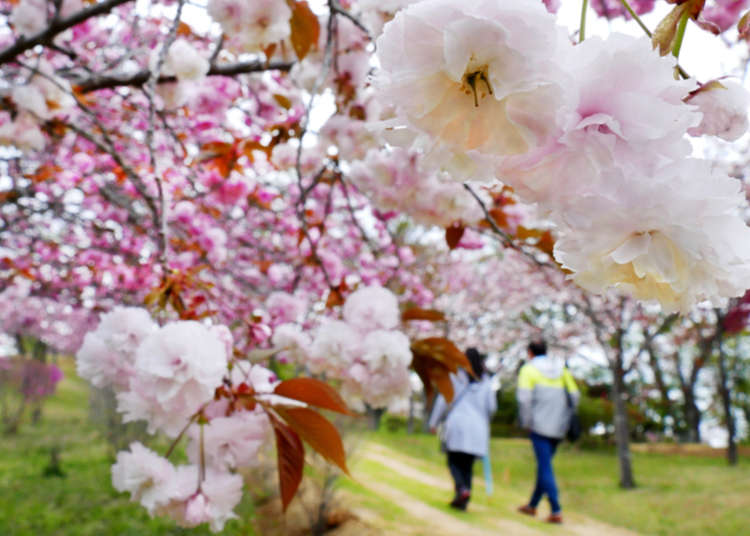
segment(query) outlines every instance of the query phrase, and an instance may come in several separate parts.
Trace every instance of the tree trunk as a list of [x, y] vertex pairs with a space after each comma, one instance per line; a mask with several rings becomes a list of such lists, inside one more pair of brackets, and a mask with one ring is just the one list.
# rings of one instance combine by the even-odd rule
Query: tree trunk
[[409, 410], [407, 424], [407, 434], [414, 434], [414, 413], [415, 409], [414, 398], [414, 393], [411, 393], [409, 397]]
[[723, 339], [721, 335], [717, 338], [718, 349], [719, 389], [725, 416], [728, 436], [727, 457], [729, 465], [737, 465], [738, 461], [738, 455], [736, 439], [736, 429], [731, 406], [731, 392], [723, 348]]
[[[43, 363], [47, 363], [48, 347], [41, 339], [35, 339], [32, 349], [32, 358]], [[33, 425], [38, 425], [42, 417], [42, 400], [38, 400], [32, 409], [31, 420]]]
[[385, 408], [373, 408], [369, 406], [366, 406], [366, 412], [368, 416], [370, 429], [377, 431], [379, 428], [381, 419], [385, 412]]
[[686, 421], [688, 428], [688, 441], [695, 443], [700, 443], [701, 439], [700, 430], [700, 425], [701, 415], [695, 402], [695, 398], [692, 385], [685, 393], [685, 411]]
[[623, 363], [622, 348], [618, 345], [614, 359], [610, 360], [613, 376], [613, 389], [612, 391], [614, 410], [615, 437], [617, 449], [617, 453], [620, 470], [620, 487], [630, 489], [635, 487], [635, 483], [632, 470], [631, 457], [629, 449], [629, 429], [626, 406], [624, 398], [624, 370]]
[[669, 390], [664, 378], [664, 376], [659, 359], [655, 353], [650, 340], [646, 342], [645, 349], [649, 357], [649, 362], [653, 372], [655, 381], [660, 394], [662, 425], [662, 431], [664, 431], [664, 421], [666, 417], [671, 417], [673, 422], [676, 422], [672, 405], [669, 396]]
[[694, 443], [700, 443], [700, 433], [699, 429], [700, 423], [700, 413], [696, 405], [694, 390], [697, 379], [697, 372], [696, 365], [694, 362], [689, 383], [685, 378], [680, 367], [679, 357], [676, 353], [674, 359], [678, 378], [683, 396], [683, 409], [687, 431], [687, 441]]

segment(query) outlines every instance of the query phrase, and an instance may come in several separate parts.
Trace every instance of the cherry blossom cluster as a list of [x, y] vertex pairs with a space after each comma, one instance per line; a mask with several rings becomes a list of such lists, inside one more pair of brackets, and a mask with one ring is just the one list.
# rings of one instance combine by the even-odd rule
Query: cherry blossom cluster
[[227, 520], [237, 516], [232, 511], [242, 497], [243, 477], [233, 472], [240, 468], [258, 464], [258, 451], [269, 441], [270, 425], [266, 414], [258, 405], [239, 402], [238, 394], [254, 394], [255, 400], [266, 399], [271, 402], [281, 397], [271, 394], [277, 381], [275, 375], [259, 365], [247, 366], [235, 361], [229, 368], [233, 339], [225, 326], [209, 326], [193, 321], [175, 321], [159, 327], [144, 309], [119, 307], [103, 315], [97, 329], [87, 334], [77, 356], [78, 374], [100, 387], [111, 387], [116, 392], [118, 407], [125, 421], [146, 420], [150, 433], [161, 432], [177, 441], [184, 434], [189, 439], [185, 450], [190, 464], [177, 466], [138, 443], [133, 443], [128, 451], [120, 452], [112, 469], [113, 486], [120, 491], [127, 491], [153, 515], [167, 515], [186, 528], [209, 522], [213, 531], [220, 531]]
[[32, 291], [32, 283], [24, 278], [19, 278], [0, 293], [0, 325], [5, 333], [36, 338], [51, 348], [59, 352], [73, 353], [78, 349], [85, 335], [96, 324], [95, 316], [90, 311], [73, 306], [55, 296], [35, 295]]
[[252, 2], [248, 2], [241, 0], [209, 0], [208, 5], [208, 14], [221, 25], [223, 31], [229, 38], [232, 45], [242, 52], [254, 52], [278, 42], [288, 37], [290, 33], [289, 20], [292, 14], [287, 2], [275, 0], [260, 0]]
[[461, 184], [451, 179], [450, 175], [444, 171], [431, 169], [421, 152], [396, 147], [389, 150], [370, 150], [364, 159], [353, 163], [349, 176], [356, 186], [366, 194], [375, 206], [384, 211], [394, 211], [408, 213], [417, 223], [446, 227], [457, 221], [461, 221], [467, 224], [476, 224], [483, 216], [476, 202], [466, 191]]
[[397, 298], [390, 290], [376, 285], [358, 289], [348, 296], [342, 308], [342, 320], [328, 318], [323, 320], [314, 332], [312, 337], [298, 326], [288, 323], [277, 327], [272, 338], [273, 346], [282, 350], [281, 357], [304, 365], [314, 374], [323, 374], [329, 379], [340, 380], [342, 397], [353, 407], [362, 407], [363, 403], [375, 408], [388, 406], [394, 400], [407, 396], [410, 391], [409, 368], [412, 358], [409, 339], [402, 331], [396, 329], [400, 321], [400, 316]]
[[497, 3], [489, 0], [462, 4], [451, 0], [426, 0], [403, 9], [387, 24], [376, 45], [381, 67], [374, 80], [382, 100], [396, 104], [395, 118], [384, 122], [384, 127], [407, 133], [431, 154], [440, 153], [455, 180], [474, 179], [477, 168], [492, 169], [495, 178], [510, 186], [527, 202], [536, 203], [556, 225], [559, 236], [554, 255], [577, 283], [594, 293], [614, 288], [643, 300], [657, 300], [666, 310], [685, 309], [706, 299], [716, 303], [743, 294], [750, 275], [750, 232], [740, 214], [744, 199], [739, 183], [705, 161], [690, 158], [691, 146], [686, 135], [716, 135], [733, 141], [747, 129], [747, 92], [730, 82], [716, 81], [701, 85], [689, 79], [676, 82], [674, 58], [660, 57], [647, 40], [614, 33], [608, 39], [590, 38], [574, 46], [540, 2]]

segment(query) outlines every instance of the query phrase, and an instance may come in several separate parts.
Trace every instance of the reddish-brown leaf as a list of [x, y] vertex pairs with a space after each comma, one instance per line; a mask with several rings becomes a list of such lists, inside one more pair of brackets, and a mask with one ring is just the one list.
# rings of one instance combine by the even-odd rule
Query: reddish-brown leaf
[[307, 55], [311, 48], [317, 47], [320, 31], [318, 19], [306, 1], [296, 1], [288, 0], [292, 13], [290, 20], [291, 35], [290, 39], [296, 55], [301, 61]]
[[519, 225], [516, 232], [516, 236], [518, 239], [525, 240], [531, 238], [539, 238], [543, 232], [540, 230]]
[[453, 398], [453, 388], [450, 379], [450, 370], [441, 362], [424, 355], [417, 355], [415, 354], [411, 365], [422, 381], [427, 399], [431, 398], [435, 390], [442, 394], [449, 404]]
[[450, 249], [454, 249], [460, 241], [465, 231], [465, 227], [460, 223], [454, 223], [447, 227], [445, 237], [447, 245]]
[[551, 257], [553, 256], [553, 252], [555, 243], [554, 239], [550, 231], [546, 230], [541, 236], [536, 246], [539, 249]]
[[268, 413], [275, 432], [277, 453], [277, 464], [280, 492], [283, 510], [285, 511], [295, 494], [302, 480], [304, 464], [304, 447], [297, 433], [288, 425], [273, 417]]
[[417, 373], [424, 384], [428, 398], [435, 388], [450, 402], [453, 397], [453, 389], [450, 379], [450, 374], [458, 371], [459, 367], [465, 369], [469, 374], [473, 374], [470, 364], [464, 353], [459, 350], [452, 342], [444, 338], [434, 337], [415, 341], [411, 344], [411, 348], [413, 356], [412, 367]]
[[274, 43], [263, 49], [263, 52], [267, 59], [268, 61], [272, 57], [277, 47], [277, 45], [278, 44]]
[[422, 357], [414, 355], [412, 360], [411, 367], [417, 374], [422, 382], [427, 400], [431, 399], [434, 390], [429, 372], [429, 365], [426, 360]]
[[275, 394], [304, 402], [310, 405], [337, 412], [350, 415], [352, 414], [339, 394], [329, 385], [319, 380], [311, 378], [294, 378], [280, 382], [274, 390]]
[[317, 412], [308, 408], [274, 407], [275, 411], [280, 415], [299, 436], [328, 461], [336, 465], [347, 474], [349, 474], [346, 464], [346, 458], [344, 448], [339, 433], [333, 424]]
[[452, 383], [450, 379], [450, 373], [445, 367], [436, 367], [430, 370], [431, 379], [438, 391], [441, 393], [448, 404], [452, 402], [454, 394], [454, 391]]
[[471, 373], [471, 366], [465, 354], [454, 345], [450, 340], [440, 337], [432, 337], [412, 342], [411, 347], [412, 352], [415, 356], [419, 355], [432, 358], [444, 364], [451, 372], [456, 372], [460, 366]]
[[192, 28], [186, 23], [182, 21], [180, 21], [177, 28], [177, 35], [184, 37], [187, 37], [192, 35], [193, 33]]
[[496, 208], [491, 208], [488, 212], [497, 225], [502, 228], [506, 228], [508, 225], [508, 219], [507, 215], [502, 207], [494, 207]]
[[403, 311], [401, 317], [402, 321], [416, 320], [440, 321], [445, 320], [445, 316], [443, 312], [433, 309], [424, 309], [416, 307], [412, 307]]
[[291, 108], [292, 104], [291, 100], [287, 97], [281, 94], [274, 94], [273, 97], [276, 102], [285, 109], [287, 109]]
[[332, 308], [337, 305], [343, 305], [344, 301], [343, 297], [337, 288], [331, 288], [328, 296], [326, 302], [326, 308]]

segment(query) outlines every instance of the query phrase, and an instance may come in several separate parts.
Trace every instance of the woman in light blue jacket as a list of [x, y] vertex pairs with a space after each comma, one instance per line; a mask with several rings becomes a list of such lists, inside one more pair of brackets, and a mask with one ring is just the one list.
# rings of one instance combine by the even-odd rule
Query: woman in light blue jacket
[[448, 406], [442, 396], [438, 394], [429, 423], [433, 432], [441, 422], [445, 428], [444, 440], [448, 466], [455, 484], [455, 495], [449, 506], [461, 510], [465, 510], [470, 499], [473, 463], [476, 458], [488, 455], [490, 430], [489, 423], [491, 416], [496, 410], [496, 399], [491, 380], [484, 367], [484, 357], [474, 348], [469, 348], [466, 352], [475, 377], [470, 376], [466, 371], [462, 370], [451, 376], [454, 392], [453, 402]]

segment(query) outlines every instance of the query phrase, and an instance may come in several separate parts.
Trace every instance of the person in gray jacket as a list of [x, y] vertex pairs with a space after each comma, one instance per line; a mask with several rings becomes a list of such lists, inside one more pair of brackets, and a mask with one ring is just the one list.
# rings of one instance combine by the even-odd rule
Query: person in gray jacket
[[455, 495], [449, 506], [461, 510], [466, 510], [471, 494], [473, 464], [476, 458], [486, 456], [488, 452], [490, 431], [489, 421], [497, 406], [496, 398], [490, 377], [486, 372], [484, 366], [484, 357], [474, 348], [470, 348], [465, 352], [471, 365], [474, 377], [463, 370], [451, 376], [454, 392], [454, 398], [451, 404], [447, 405], [442, 395], [438, 395], [434, 405], [429, 424], [433, 433], [439, 423], [444, 425], [444, 440], [448, 466], [454, 482]]
[[[547, 495], [551, 508], [551, 513], [546, 520], [551, 523], [562, 523], [561, 507], [558, 498], [558, 491], [552, 466], [552, 460], [559, 442], [566, 436], [572, 413], [578, 402], [579, 394], [575, 381], [561, 359], [546, 356], [547, 347], [545, 341], [540, 340], [529, 343], [528, 350], [530, 360], [520, 369], [517, 390], [520, 423], [523, 428], [529, 430], [537, 465], [536, 484], [529, 503], [518, 508], [520, 512], [532, 516], [536, 514], [536, 508], [543, 496]], [[569, 407], [565, 390], [569, 392], [573, 406]]]

